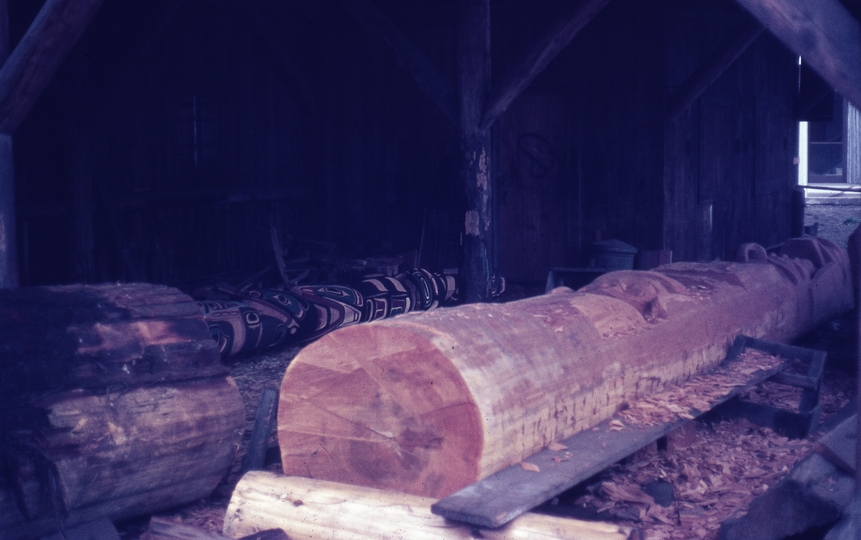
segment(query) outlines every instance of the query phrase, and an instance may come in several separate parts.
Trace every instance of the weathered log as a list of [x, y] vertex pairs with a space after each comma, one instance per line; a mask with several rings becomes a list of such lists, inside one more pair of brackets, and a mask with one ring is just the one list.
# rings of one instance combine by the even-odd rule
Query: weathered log
[[198, 306], [188, 296], [165, 286], [133, 284], [121, 285], [42, 287], [0, 291], [0, 437], [4, 474], [0, 481], [0, 538], [35, 538], [60, 528], [105, 517], [116, 519], [140, 515], [200, 499], [211, 493], [231, 467], [244, 423], [244, 408], [238, 391], [224, 366]]
[[632, 529], [623, 526], [526, 513], [500, 529], [486, 529], [448, 521], [429, 512], [433, 499], [418, 496], [297, 477], [288, 477], [265, 472], [250, 472], [241, 479], [233, 493], [224, 521], [224, 535], [234, 537], [269, 528], [281, 528], [293, 540], [326, 538], [332, 540], [444, 540], [483, 538], [498, 540], [521, 538], [535, 539], [626, 540], [631, 537]]
[[593, 426], [631, 402], [719, 363], [738, 334], [776, 341], [788, 341], [851, 307], [852, 297], [847, 256], [838, 246], [823, 240], [806, 239], [789, 242], [784, 256], [767, 255], [759, 245], [742, 250], [741, 258], [750, 262], [675, 263], [650, 271], [612, 271], [577, 292], [561, 288], [543, 296], [505, 304], [476, 304], [341, 329], [306, 347], [292, 362], [282, 382], [278, 415], [278, 433], [284, 473], [389, 489], [440, 498], [517, 462], [553, 442]]

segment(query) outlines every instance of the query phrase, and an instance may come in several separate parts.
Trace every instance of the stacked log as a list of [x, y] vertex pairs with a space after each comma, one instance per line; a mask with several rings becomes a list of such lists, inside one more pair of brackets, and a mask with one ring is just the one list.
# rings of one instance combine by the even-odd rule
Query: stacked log
[[768, 254], [758, 245], [743, 246], [737, 262], [675, 263], [649, 271], [612, 271], [577, 292], [562, 287], [546, 295], [505, 304], [474, 304], [341, 329], [306, 347], [292, 362], [282, 382], [277, 423], [284, 473], [441, 498], [525, 458], [553, 442], [593, 426], [633, 401], [719, 364], [737, 335], [787, 342], [853, 306], [847, 253], [826, 240], [801, 239], [788, 242], [780, 255]]
[[62, 528], [104, 517], [114, 520], [144, 514], [200, 499], [212, 492], [230, 468], [245, 423], [242, 399], [221, 358], [198, 305], [189, 297], [170, 287], [143, 284], [116, 284], [27, 288], [0, 291], [0, 403], [3, 471], [0, 481], [0, 538], [36, 538]]

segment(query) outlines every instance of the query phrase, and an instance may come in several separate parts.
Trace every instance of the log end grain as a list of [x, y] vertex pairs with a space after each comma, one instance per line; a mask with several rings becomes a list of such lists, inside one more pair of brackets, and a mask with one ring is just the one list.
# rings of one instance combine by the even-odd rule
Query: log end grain
[[302, 351], [292, 363], [281, 387], [278, 422], [284, 472], [288, 474], [335, 480], [419, 494], [451, 493], [477, 479], [483, 429], [478, 410], [460, 374], [432, 340], [406, 329], [375, 325], [375, 332], [369, 333], [360, 328], [346, 328], [322, 338]]

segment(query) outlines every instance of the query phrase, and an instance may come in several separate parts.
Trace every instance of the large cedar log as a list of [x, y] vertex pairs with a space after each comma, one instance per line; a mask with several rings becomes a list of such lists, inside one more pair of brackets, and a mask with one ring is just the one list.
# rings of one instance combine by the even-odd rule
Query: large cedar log
[[232, 496], [224, 521], [224, 534], [233, 538], [275, 527], [286, 532], [291, 540], [311, 540], [315, 539], [342, 540], [466, 540], [477, 538], [496, 540], [512, 540], [516, 539], [549, 540], [575, 538], [579, 540], [626, 540], [633, 537], [631, 528], [617, 525], [535, 514], [525, 514], [498, 529], [486, 529], [453, 522], [432, 514], [430, 508], [434, 499], [405, 494], [298, 477], [288, 477], [265, 472], [250, 472], [241, 479]]
[[229, 470], [244, 426], [244, 407], [238, 391], [224, 365], [199, 308], [190, 297], [168, 287], [143, 284], [120, 285], [81, 285], [0, 290], [0, 437], [4, 473], [0, 479], [0, 538], [34, 538], [55, 531], [60, 523], [70, 526], [103, 517], [115, 519], [144, 514], [196, 500], [209, 495]]
[[577, 292], [562, 287], [547, 295], [505, 304], [474, 304], [341, 329], [306, 347], [290, 364], [282, 384], [277, 423], [284, 473], [382, 488], [440, 498], [519, 461], [551, 443], [597, 424], [628, 403], [718, 364], [738, 334], [786, 342], [853, 306], [847, 253], [828, 241], [808, 239], [787, 242], [782, 256], [768, 255], [757, 245], [744, 246], [738, 258], [747, 262], [675, 263], [649, 272], [627, 271], [609, 273]]

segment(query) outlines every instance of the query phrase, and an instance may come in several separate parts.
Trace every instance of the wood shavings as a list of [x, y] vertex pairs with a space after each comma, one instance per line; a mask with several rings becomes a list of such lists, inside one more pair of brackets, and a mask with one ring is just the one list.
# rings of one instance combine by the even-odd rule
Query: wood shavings
[[[675, 421], [679, 419], [694, 419], [693, 411], [701, 413], [709, 410], [733, 388], [743, 385], [757, 372], [774, 369], [785, 362], [782, 358], [757, 350], [749, 349], [740, 355], [737, 361], [729, 362], [709, 372], [695, 375], [683, 384], [640, 399], [618, 415], [625, 424], [632, 426], [652, 426]], [[615, 430], [611, 421], [611, 430]]]
[[531, 472], [539, 473], [540, 472], [540, 468], [536, 465], [532, 463], [528, 462], [519, 462], [519, 465], [525, 470]]
[[[626, 463], [617, 464], [603, 473], [596, 482], [581, 490], [569, 504], [597, 513], [597, 518], [639, 528], [647, 540], [669, 540], [699, 538], [705, 540], [717, 540], [720, 523], [748, 508], [752, 501], [789, 472], [795, 464], [812, 451], [815, 440], [791, 440], [767, 428], [758, 427], [745, 420], [733, 420], [709, 425], [695, 421], [696, 437], [690, 446], [637, 454]], [[826, 416], [846, 404], [851, 396], [854, 380], [827, 370], [821, 398]], [[657, 481], [666, 482], [672, 485], [674, 496], [669, 506], [661, 507], [643, 488]], [[661, 409], [659, 402], [649, 401], [649, 406], [637, 409], [636, 404], [629, 410], [639, 410], [638, 414], [654, 414]], [[699, 399], [707, 399], [703, 393]]]

